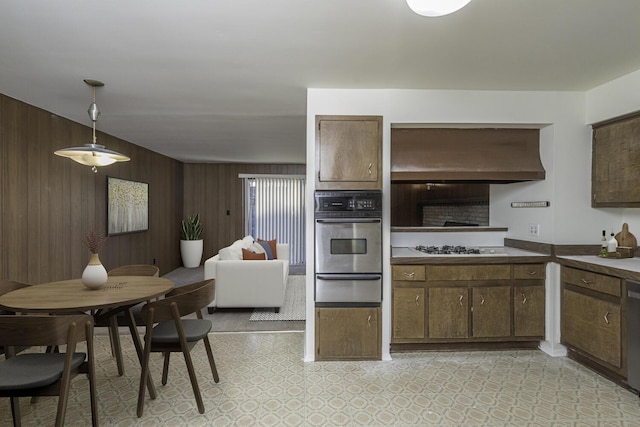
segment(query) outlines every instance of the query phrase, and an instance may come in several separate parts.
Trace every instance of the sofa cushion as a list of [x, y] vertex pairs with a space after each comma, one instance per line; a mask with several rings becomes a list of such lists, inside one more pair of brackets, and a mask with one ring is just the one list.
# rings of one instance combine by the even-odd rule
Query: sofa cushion
[[266, 260], [266, 255], [263, 251], [263, 253], [257, 253], [247, 249], [242, 248], [242, 254], [243, 260]]
[[265, 254], [265, 250], [262, 245], [258, 242], [254, 242], [247, 250], [251, 251], [258, 254]]
[[[267, 252], [267, 259], [277, 259], [277, 243], [276, 239], [266, 241], [260, 238], [256, 240], [265, 248], [265, 252]], [[269, 257], [269, 254], [267, 250], [267, 246], [271, 251], [272, 257]], [[267, 245], [264, 244], [266, 243]]]

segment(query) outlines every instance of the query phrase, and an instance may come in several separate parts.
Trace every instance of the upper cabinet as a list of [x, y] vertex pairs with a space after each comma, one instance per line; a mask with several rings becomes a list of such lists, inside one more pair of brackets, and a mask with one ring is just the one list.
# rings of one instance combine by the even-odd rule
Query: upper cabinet
[[381, 165], [382, 137], [382, 116], [316, 116], [316, 190], [382, 190], [382, 169]]
[[640, 207], [640, 187], [637, 182], [640, 175], [640, 114], [631, 115], [599, 123], [593, 125], [592, 156], [592, 207]]

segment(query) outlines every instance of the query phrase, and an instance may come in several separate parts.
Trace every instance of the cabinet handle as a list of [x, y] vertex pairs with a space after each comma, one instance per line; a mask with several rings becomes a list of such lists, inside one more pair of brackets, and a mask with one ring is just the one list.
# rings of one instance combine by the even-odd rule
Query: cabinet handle
[[587, 285], [593, 283], [592, 281], [587, 280], [583, 278], [581, 278], [582, 283], [587, 284]]
[[372, 175], [372, 168], [373, 164], [371, 163], [369, 163], [368, 167], [368, 171], [369, 175]]
[[403, 274], [405, 277], [412, 278], [415, 276], [415, 272], [403, 272]]
[[523, 292], [521, 295], [522, 295], [522, 303], [523, 305], [526, 304], [527, 300], [526, 296]]
[[537, 272], [535, 271], [531, 271], [527, 273], [529, 276], [533, 276], [537, 274]]
[[462, 307], [463, 303], [463, 295], [460, 295], [459, 298], [459, 303]]
[[485, 301], [484, 296], [481, 294], [480, 296], [481, 300], [480, 304], [483, 305]]
[[373, 316], [369, 315], [367, 321], [367, 323], [370, 328], [371, 325], [371, 321], [372, 317]]
[[420, 304], [420, 296], [418, 295], [416, 295], [415, 302], [415, 303], [418, 307]]
[[604, 316], [604, 320], [606, 324], [609, 324], [610, 323], [608, 317], [610, 313], [608, 312], [606, 312]]

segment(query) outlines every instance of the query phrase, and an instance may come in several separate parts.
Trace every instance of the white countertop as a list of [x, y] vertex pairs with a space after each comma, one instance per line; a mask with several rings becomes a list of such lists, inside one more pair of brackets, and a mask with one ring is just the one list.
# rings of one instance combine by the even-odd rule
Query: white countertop
[[635, 257], [633, 258], [625, 258], [621, 259], [617, 258], [605, 258], [594, 255], [575, 255], [571, 256], [559, 256], [556, 258], [570, 260], [592, 264], [601, 266], [611, 268], [633, 272], [640, 273], [640, 258]]

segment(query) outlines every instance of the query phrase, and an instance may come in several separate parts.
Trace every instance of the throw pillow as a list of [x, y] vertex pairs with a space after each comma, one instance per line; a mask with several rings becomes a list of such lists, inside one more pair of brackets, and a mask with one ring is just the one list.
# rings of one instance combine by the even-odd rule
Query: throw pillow
[[254, 243], [254, 239], [251, 235], [247, 235], [241, 239], [243, 248], [247, 249]]
[[243, 248], [242, 251], [243, 260], [265, 260], [266, 258], [265, 253], [256, 253], [249, 250]]
[[268, 243], [269, 242], [262, 241], [258, 241], [260, 242], [257, 242], [261, 247], [266, 255], [266, 258], [269, 260], [273, 260], [274, 258], [273, 253], [271, 247]]
[[271, 240], [267, 241], [260, 239], [258, 239], [259, 244], [260, 243], [264, 242], [268, 243], [269, 246], [273, 255], [273, 259], [277, 259], [277, 243], [276, 239]]
[[265, 251], [262, 245], [258, 242], [254, 242], [254, 243], [250, 245], [247, 249], [253, 252], [260, 254], [264, 254], [266, 252]]

